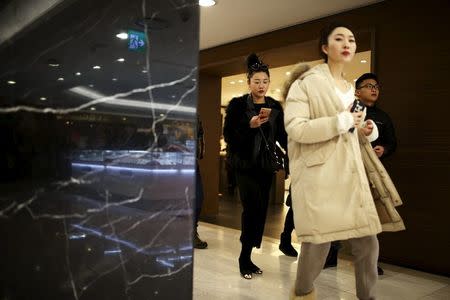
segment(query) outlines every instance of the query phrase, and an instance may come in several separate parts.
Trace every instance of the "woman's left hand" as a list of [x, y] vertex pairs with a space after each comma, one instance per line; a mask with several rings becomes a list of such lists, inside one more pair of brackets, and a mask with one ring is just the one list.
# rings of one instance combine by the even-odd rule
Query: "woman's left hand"
[[373, 121], [369, 119], [365, 121], [366, 122], [362, 124], [364, 125], [360, 127], [359, 130], [361, 130], [365, 136], [369, 136], [372, 132], [374, 127]]

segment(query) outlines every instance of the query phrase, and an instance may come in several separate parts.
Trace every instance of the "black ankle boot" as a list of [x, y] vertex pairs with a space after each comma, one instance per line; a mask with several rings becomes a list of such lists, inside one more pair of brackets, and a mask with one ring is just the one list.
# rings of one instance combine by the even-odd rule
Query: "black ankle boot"
[[197, 230], [194, 231], [193, 243], [193, 247], [197, 249], [206, 249], [208, 246], [207, 242], [200, 239], [199, 235], [198, 234]]
[[280, 238], [280, 242], [279, 249], [287, 256], [293, 257], [297, 257], [298, 255], [298, 253], [292, 245], [291, 242], [291, 235], [283, 233], [282, 233]]

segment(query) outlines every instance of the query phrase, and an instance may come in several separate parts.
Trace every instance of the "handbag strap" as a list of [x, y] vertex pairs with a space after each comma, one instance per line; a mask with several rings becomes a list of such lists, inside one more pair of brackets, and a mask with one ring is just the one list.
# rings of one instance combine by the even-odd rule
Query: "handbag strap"
[[261, 127], [262, 126], [258, 127], [265, 143], [266, 147], [266, 148], [270, 149], [268, 142], [265, 136], [263, 131], [262, 131]]

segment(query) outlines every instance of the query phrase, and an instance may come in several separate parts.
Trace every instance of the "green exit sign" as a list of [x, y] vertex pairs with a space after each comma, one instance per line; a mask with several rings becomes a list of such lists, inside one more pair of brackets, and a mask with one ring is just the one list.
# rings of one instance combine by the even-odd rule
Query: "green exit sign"
[[132, 51], [141, 51], [145, 49], [146, 45], [146, 37], [144, 32], [135, 31], [133, 30], [129, 30], [128, 33], [128, 49]]

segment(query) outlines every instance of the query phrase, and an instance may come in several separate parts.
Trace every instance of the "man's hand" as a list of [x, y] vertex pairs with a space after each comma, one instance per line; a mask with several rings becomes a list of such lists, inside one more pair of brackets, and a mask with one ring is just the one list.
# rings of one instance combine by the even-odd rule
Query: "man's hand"
[[258, 115], [259, 116], [253, 116], [249, 123], [251, 128], [256, 128], [260, 127], [263, 123], [267, 122], [269, 118], [268, 116], [262, 117]]
[[384, 154], [384, 147], [380, 145], [378, 145], [373, 148], [377, 156], [380, 157]]
[[369, 119], [365, 122], [365, 126], [360, 128], [360, 129], [363, 133], [365, 136], [369, 136], [372, 132], [374, 127], [373, 121]]

